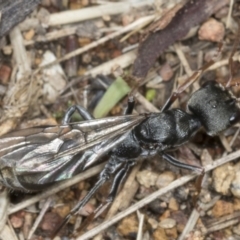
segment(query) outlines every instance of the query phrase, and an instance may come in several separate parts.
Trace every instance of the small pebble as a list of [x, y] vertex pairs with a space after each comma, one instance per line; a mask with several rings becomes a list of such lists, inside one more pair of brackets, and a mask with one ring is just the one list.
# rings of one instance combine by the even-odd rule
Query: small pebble
[[175, 191], [175, 192], [174, 196], [180, 201], [186, 201], [188, 198], [189, 193], [189, 189], [185, 187], [182, 186], [182, 187], [177, 188]]
[[172, 197], [169, 202], [169, 209], [173, 210], [174, 211], [180, 210], [179, 209], [179, 205], [176, 199]]
[[117, 229], [119, 233], [123, 236], [129, 236], [130, 234], [137, 233], [138, 231], [138, 220], [136, 215], [134, 214], [131, 215], [125, 218], [118, 224]]
[[23, 225], [24, 221], [24, 217], [21, 213], [17, 213], [13, 215], [11, 215], [10, 219], [11, 225], [12, 223], [13, 228], [21, 228]]
[[47, 9], [46, 9], [42, 7], [43, 8], [40, 8], [37, 14], [37, 17], [39, 21], [44, 25], [42, 26], [48, 26], [48, 25], [50, 14]]
[[233, 166], [230, 162], [219, 167], [214, 170], [212, 175], [213, 181], [213, 186], [218, 193], [220, 193], [224, 195], [229, 195], [230, 193], [230, 187], [232, 182], [235, 177], [235, 171]]
[[122, 17], [122, 25], [125, 26], [126, 26], [133, 22], [134, 18], [135, 17], [131, 14], [124, 14]]
[[159, 199], [155, 199], [155, 200], [148, 204], [148, 209], [155, 214], [159, 214], [158, 215], [162, 214], [165, 210], [167, 206], [167, 204], [164, 204], [166, 205], [162, 207], [162, 203]]
[[158, 221], [153, 218], [148, 218], [148, 220], [147, 220], [150, 225], [151, 225], [152, 229], [157, 229], [158, 225]]
[[233, 207], [234, 207], [234, 211], [239, 211], [240, 209], [240, 199], [238, 198], [234, 198]]
[[171, 213], [169, 209], [165, 211], [159, 218], [159, 222], [160, 222], [166, 219], [171, 217]]
[[210, 202], [212, 199], [211, 192], [208, 192], [210, 191], [206, 189], [202, 189], [200, 194], [199, 197], [199, 198], [201, 202], [206, 204]]
[[172, 181], [174, 181], [176, 177], [174, 173], [169, 171], [167, 171], [159, 175], [156, 181], [156, 185], [159, 189], [169, 185]]
[[93, 206], [94, 205], [88, 202], [79, 212], [79, 215], [85, 216], [89, 216], [95, 209], [95, 207]]
[[191, 232], [186, 236], [186, 240], [207, 240], [200, 231], [196, 230]]
[[169, 239], [166, 234], [164, 229], [160, 228], [158, 228], [158, 229], [154, 231], [153, 235], [153, 239], [156, 240], [168, 240]]
[[212, 210], [212, 215], [217, 218], [225, 215], [232, 214], [234, 211], [233, 204], [230, 202], [222, 201], [224, 200], [221, 200], [217, 201]]
[[169, 239], [177, 239], [178, 235], [177, 228], [176, 227], [172, 227], [174, 228], [165, 229], [165, 232]]
[[5, 64], [0, 64], [0, 83], [4, 85], [7, 85], [9, 82], [12, 70], [13, 69], [9, 68], [11, 67]]
[[56, 213], [51, 212], [47, 212], [44, 216], [42, 222], [40, 223], [40, 227], [41, 229], [46, 231], [53, 232], [55, 230], [56, 226], [58, 226], [62, 220], [62, 218]]
[[144, 170], [139, 172], [138, 172], [137, 176], [136, 176], [139, 183], [144, 186], [144, 187], [149, 188], [152, 186], [155, 186], [155, 184], [157, 180], [158, 176], [158, 174], [148, 170]]
[[240, 171], [238, 170], [235, 175], [235, 177], [232, 182], [231, 185], [230, 189], [231, 189], [232, 194], [236, 197], [240, 198]]
[[83, 54], [82, 57], [82, 62], [86, 64], [89, 64], [91, 62], [92, 58], [91, 54], [87, 53], [85, 54]]
[[63, 218], [67, 216], [69, 213], [71, 209], [70, 205], [65, 204], [63, 205], [58, 207], [54, 209], [54, 213], [56, 213], [61, 217]]
[[159, 227], [166, 229], [175, 227], [176, 225], [176, 220], [175, 220], [171, 218], [167, 218], [163, 220], [159, 223]]
[[172, 77], [174, 73], [171, 67], [168, 63], [165, 63], [161, 68], [159, 74], [160, 72], [160, 75], [164, 81], [169, 81]]
[[89, 38], [79, 37], [78, 40], [79, 45], [82, 47], [89, 44], [90, 42], [91, 44], [91, 39]]
[[109, 22], [111, 19], [110, 15], [103, 15], [102, 18], [104, 21]]
[[220, 22], [212, 18], [209, 19], [209, 20], [202, 24], [202, 25], [199, 30], [198, 35], [200, 40], [205, 40], [214, 42], [218, 42], [222, 41], [225, 34], [225, 29], [223, 23]]
[[33, 36], [34, 38], [35, 33], [34, 29], [30, 29], [30, 30], [24, 33], [24, 36], [25, 40], [30, 41], [28, 40], [32, 40]]
[[186, 209], [187, 207], [187, 205], [185, 204], [181, 204], [180, 206], [180, 210], [182, 210], [182, 211]]

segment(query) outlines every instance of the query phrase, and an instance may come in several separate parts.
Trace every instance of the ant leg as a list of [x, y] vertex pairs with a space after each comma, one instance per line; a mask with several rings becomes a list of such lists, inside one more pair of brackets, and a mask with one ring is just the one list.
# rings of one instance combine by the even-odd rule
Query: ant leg
[[118, 162], [118, 159], [112, 158], [106, 163], [106, 164], [104, 168], [100, 174], [98, 182], [94, 185], [94, 186], [83, 199], [76, 204], [76, 205], [60, 224], [56, 229], [56, 230], [53, 235], [53, 236], [57, 234], [61, 229], [67, 223], [71, 217], [82, 209], [91, 198], [105, 182], [107, 182], [112, 174], [113, 174], [121, 168], [123, 163], [122, 162]]
[[92, 220], [96, 218], [104, 212], [107, 208], [113, 201], [115, 198], [120, 185], [125, 179], [129, 172], [129, 171], [131, 168], [135, 163], [135, 162], [128, 161], [116, 174], [113, 180], [112, 186], [108, 196], [104, 203], [101, 204], [94, 212], [89, 215], [85, 221], [76, 231], [78, 233], [87, 227], [89, 223], [91, 223]]
[[135, 100], [133, 96], [129, 96], [128, 99], [128, 104], [124, 114], [127, 115], [132, 114], [134, 108], [135, 102]]
[[194, 171], [198, 173], [203, 173], [203, 168], [201, 167], [188, 164], [187, 164], [180, 162], [176, 159], [170, 155], [165, 153], [159, 153], [165, 160], [171, 164], [180, 168], [182, 168]]
[[222, 44], [220, 44], [218, 48], [217, 56], [215, 60], [211, 60], [196, 71], [181, 85], [174, 91], [168, 99], [163, 107], [162, 106], [161, 112], [162, 112], [170, 108], [171, 106], [180, 95], [183, 92], [199, 78], [203, 72], [216, 62], [216, 61], [220, 55], [222, 47]]
[[115, 176], [112, 184], [111, 189], [107, 198], [105, 201], [106, 202], [102, 204], [95, 210], [94, 214], [94, 218], [98, 217], [113, 201], [115, 198], [120, 185], [122, 184], [129, 172], [131, 168], [135, 163], [135, 162], [128, 161], [123, 168], [121, 168]]
[[71, 118], [75, 111], [77, 111], [80, 116], [85, 120], [91, 120], [95, 118], [84, 108], [78, 105], [74, 105], [70, 107], [66, 112], [64, 117], [62, 121], [62, 124], [68, 124], [70, 122]]
[[74, 207], [71, 211], [73, 214], [78, 212], [90, 199], [95, 193], [105, 182], [109, 180], [110, 176], [116, 172], [122, 165], [122, 162], [117, 162], [116, 159], [113, 158], [109, 160], [100, 174], [98, 182], [94, 185], [94, 186], [82, 200]]
[[162, 112], [170, 108], [171, 106], [179, 96], [182, 92], [183, 92], [199, 78], [202, 73], [214, 63], [216, 63], [213, 61], [211, 61], [205, 65], [201, 68], [193, 73], [193, 75], [189, 78], [173, 92], [166, 102], [164, 106], [162, 107], [161, 112]]
[[79, 202], [77, 204], [63, 220], [56, 228], [52, 234], [51, 237], [51, 239], [55, 237], [60, 231], [69, 221], [71, 217], [75, 214], [81, 209], [84, 207], [84, 206], [90, 199], [93, 195], [107, 180], [107, 175], [104, 179], [104, 177], [100, 177], [100, 179], [98, 181], [94, 186], [83, 199]]

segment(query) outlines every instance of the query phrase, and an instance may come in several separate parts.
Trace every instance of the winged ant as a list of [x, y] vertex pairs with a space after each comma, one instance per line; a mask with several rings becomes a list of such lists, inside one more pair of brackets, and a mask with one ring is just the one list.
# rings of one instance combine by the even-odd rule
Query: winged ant
[[[0, 182], [10, 188], [27, 192], [39, 191], [56, 182], [70, 178], [78, 173], [83, 171], [99, 161], [103, 156], [108, 155], [109, 159], [99, 176], [99, 179], [85, 197], [74, 207], [66, 218], [63, 224], [67, 222], [72, 215], [77, 213], [90, 199], [99, 188], [113, 176], [112, 185], [104, 207], [97, 210], [96, 214], [101, 213], [114, 199], [120, 185], [124, 180], [132, 166], [136, 163], [139, 157], [146, 157], [157, 154], [170, 163], [178, 167], [187, 169], [201, 173], [203, 168], [180, 162], [167, 152], [185, 143], [202, 127], [206, 130], [207, 134], [214, 136], [232, 126], [240, 120], [240, 108], [233, 94], [225, 87], [214, 81], [208, 82], [191, 95], [187, 103], [187, 111], [176, 108], [170, 108], [175, 99], [193, 83], [205, 69], [212, 65], [212, 61], [198, 71], [172, 94], [162, 109], [160, 113], [151, 113], [139, 115], [131, 115], [134, 107], [134, 99], [130, 96], [125, 116], [94, 119], [89, 112], [80, 106], [74, 106], [67, 110], [61, 126], [38, 127], [19, 130], [5, 135], [0, 138]], [[77, 111], [85, 121], [77, 123], [70, 123], [72, 115]], [[227, 86], [231, 85], [230, 81]]]

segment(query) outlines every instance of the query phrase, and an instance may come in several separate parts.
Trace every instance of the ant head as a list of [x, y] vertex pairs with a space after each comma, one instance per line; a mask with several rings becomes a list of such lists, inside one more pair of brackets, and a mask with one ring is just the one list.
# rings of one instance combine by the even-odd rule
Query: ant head
[[240, 121], [240, 109], [238, 105], [237, 101], [233, 94], [217, 82], [211, 81], [205, 84], [197, 91], [193, 93], [188, 102], [187, 106], [189, 111], [191, 111], [200, 121], [206, 130], [209, 135], [216, 135], [222, 131], [233, 125], [239, 121]]

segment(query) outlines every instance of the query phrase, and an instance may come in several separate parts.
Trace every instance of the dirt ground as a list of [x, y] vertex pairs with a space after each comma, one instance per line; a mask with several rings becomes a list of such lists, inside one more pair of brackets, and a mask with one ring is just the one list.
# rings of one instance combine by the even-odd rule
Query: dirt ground
[[[66, 111], [71, 106], [77, 104], [86, 108], [93, 117], [98, 119], [121, 116], [126, 108], [129, 96], [134, 96], [136, 103], [133, 111], [134, 115], [152, 112], [159, 112], [173, 92], [180, 91], [171, 107], [180, 108], [185, 111], [189, 97], [206, 82], [215, 81], [228, 88], [238, 101], [240, 88], [239, 19], [240, 6], [238, 0], [136, 0], [132, 1], [82, 0], [32, 0], [19, 3], [8, 1], [0, 3], [0, 50], [0, 136], [18, 129], [61, 124]], [[102, 239], [185, 240], [231, 240], [240, 239], [240, 165], [238, 160], [240, 156], [239, 122], [217, 136], [209, 136], [203, 127], [186, 143], [169, 153], [181, 162], [202, 167], [204, 174], [182, 169], [168, 163], [158, 155], [138, 160], [119, 190], [116, 198], [100, 216], [92, 219], [99, 206], [104, 204], [112, 183], [112, 179], [103, 185], [100, 189], [76, 215], [71, 216], [67, 224], [62, 228], [53, 239], [91, 239], [98, 240]], [[0, 239], [27, 239], [36, 240], [49, 239], [77, 203], [91, 190], [98, 179], [98, 175], [108, 159], [108, 154], [93, 166], [69, 179], [41, 189], [36, 188], [36, 192], [31, 191], [26, 193], [2, 186], [0, 196]], [[0, 137], [0, 181], [5, 166]], [[70, 122], [79, 122], [84, 121], [75, 113]], [[62, 175], [67, 174], [66, 168], [62, 167]], [[26, 134], [33, 135], [32, 128]], [[191, 83], [189, 87], [185, 87], [186, 82]], [[35, 139], [41, 138], [36, 134]], [[27, 142], [27, 136], [23, 141]]]

